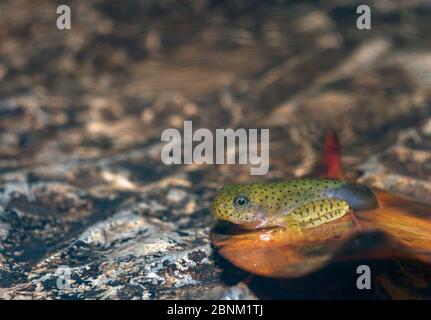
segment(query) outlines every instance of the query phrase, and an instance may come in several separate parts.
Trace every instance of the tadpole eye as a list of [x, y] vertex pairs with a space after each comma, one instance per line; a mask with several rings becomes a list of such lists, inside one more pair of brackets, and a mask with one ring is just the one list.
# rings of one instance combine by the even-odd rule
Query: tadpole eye
[[234, 206], [240, 209], [243, 209], [247, 207], [250, 203], [249, 199], [244, 195], [240, 195], [236, 197], [235, 197], [233, 202]]

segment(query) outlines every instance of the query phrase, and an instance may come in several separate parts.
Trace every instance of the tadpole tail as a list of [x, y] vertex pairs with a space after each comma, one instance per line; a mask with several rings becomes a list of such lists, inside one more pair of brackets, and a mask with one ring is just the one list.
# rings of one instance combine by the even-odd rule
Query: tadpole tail
[[377, 208], [378, 204], [377, 199], [372, 190], [366, 186], [351, 183], [347, 183], [337, 188], [325, 191], [325, 193], [328, 197], [332, 198], [346, 201], [349, 205], [349, 207], [355, 210], [369, 210]]

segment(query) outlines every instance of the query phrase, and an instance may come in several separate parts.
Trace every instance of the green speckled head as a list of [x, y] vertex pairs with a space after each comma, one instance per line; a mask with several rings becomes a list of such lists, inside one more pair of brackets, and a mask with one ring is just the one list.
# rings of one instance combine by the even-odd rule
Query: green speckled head
[[229, 221], [247, 228], [259, 228], [265, 226], [270, 226], [275, 217], [281, 214], [288, 214], [296, 208], [300, 207], [309, 202], [332, 197], [332, 191], [336, 190], [345, 185], [345, 182], [335, 180], [323, 179], [301, 179], [283, 182], [261, 183], [238, 185], [228, 185], [224, 186], [215, 199], [211, 209], [213, 214], [219, 219]]
[[228, 185], [224, 186], [213, 202], [212, 207], [212, 211], [215, 216], [221, 220], [225, 220], [248, 227], [253, 228], [257, 227], [265, 222], [265, 219], [268, 215], [275, 214], [279, 209], [278, 205], [283, 195], [281, 188], [275, 188], [275, 184], [257, 183], [256, 184], [238, 185]]

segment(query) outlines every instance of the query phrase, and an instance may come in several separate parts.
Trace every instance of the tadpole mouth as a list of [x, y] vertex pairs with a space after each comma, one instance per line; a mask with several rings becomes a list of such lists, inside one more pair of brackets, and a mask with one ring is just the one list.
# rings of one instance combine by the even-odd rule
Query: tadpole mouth
[[238, 226], [242, 228], [251, 230], [264, 228], [265, 227], [267, 223], [267, 219], [263, 218], [255, 218], [257, 219], [249, 220], [242, 220], [238, 219], [230, 220], [230, 222], [231, 222]]

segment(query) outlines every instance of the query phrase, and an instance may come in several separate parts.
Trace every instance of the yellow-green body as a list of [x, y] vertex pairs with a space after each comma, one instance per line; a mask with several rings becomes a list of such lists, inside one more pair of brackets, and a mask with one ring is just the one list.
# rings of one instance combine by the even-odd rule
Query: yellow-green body
[[282, 226], [289, 224], [303, 229], [315, 227], [319, 225], [339, 218], [348, 213], [350, 208], [359, 209], [368, 209], [376, 206], [376, 201], [374, 196], [368, 188], [337, 180], [327, 179], [300, 179], [282, 182], [260, 183], [237, 185], [227, 185], [219, 192], [212, 205], [212, 212], [219, 219], [229, 221], [247, 228], [258, 228], [274, 226]]

